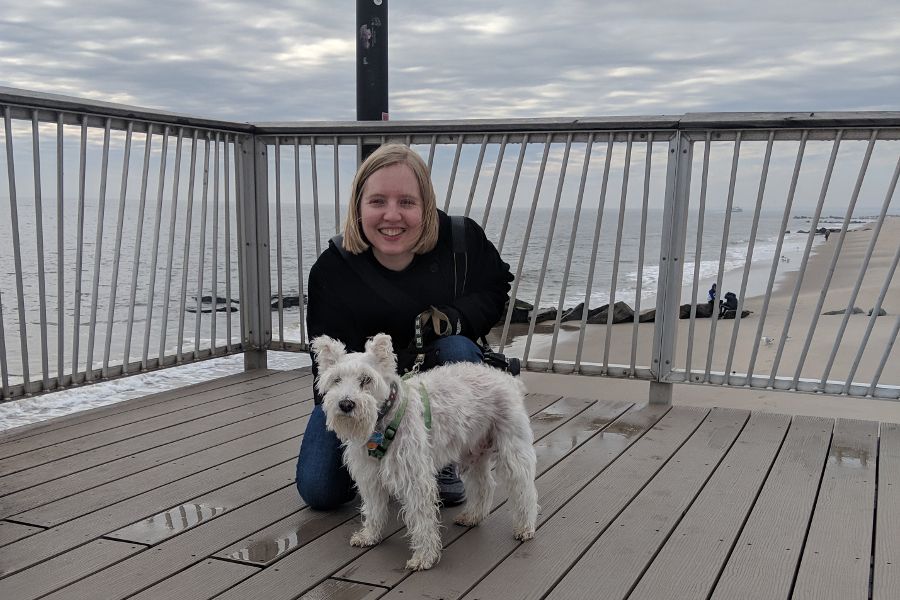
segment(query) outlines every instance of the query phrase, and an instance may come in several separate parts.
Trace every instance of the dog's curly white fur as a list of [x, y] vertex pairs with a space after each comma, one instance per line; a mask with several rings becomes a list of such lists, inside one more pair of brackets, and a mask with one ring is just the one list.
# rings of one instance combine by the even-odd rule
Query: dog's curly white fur
[[[492, 506], [494, 485], [492, 465], [507, 482], [514, 521], [514, 537], [522, 541], [533, 538], [538, 509], [536, 488], [534, 484], [536, 459], [529, 419], [523, 403], [524, 384], [508, 374], [482, 364], [458, 363], [441, 366], [401, 381], [396, 372], [396, 360], [389, 335], [378, 334], [367, 343], [365, 353], [347, 353], [343, 343], [323, 335], [311, 342], [319, 368], [318, 388], [323, 394], [327, 428], [335, 432], [344, 445], [344, 461], [361, 494], [363, 527], [352, 535], [350, 543], [355, 546], [370, 546], [379, 543], [387, 520], [390, 495], [400, 500], [413, 554], [406, 567], [415, 570], [428, 569], [439, 561], [442, 547], [439, 526], [439, 512], [436, 473], [443, 465], [458, 463], [468, 500], [456, 523], [472, 527], [487, 517]], [[409, 405], [392, 445], [381, 460], [368, 456], [367, 442], [375, 428], [379, 410], [389, 396], [391, 384], [396, 383]], [[432, 427], [426, 430], [419, 388], [423, 383], [431, 403]], [[400, 396], [383, 422], [389, 422], [401, 401]]]

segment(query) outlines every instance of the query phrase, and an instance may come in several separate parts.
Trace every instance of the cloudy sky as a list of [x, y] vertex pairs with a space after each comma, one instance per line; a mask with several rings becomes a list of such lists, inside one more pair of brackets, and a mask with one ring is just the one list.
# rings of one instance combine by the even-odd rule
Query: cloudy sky
[[[392, 119], [480, 118], [665, 114], [704, 111], [900, 110], [900, 5], [894, 0], [815, 0], [734, 2], [653, 0], [629, 2], [519, 0], [515, 2], [389, 0], [390, 9], [390, 90]], [[240, 121], [355, 119], [355, 3], [349, 0], [209, 1], [144, 1], [0, 0], [0, 85], [78, 96]]]

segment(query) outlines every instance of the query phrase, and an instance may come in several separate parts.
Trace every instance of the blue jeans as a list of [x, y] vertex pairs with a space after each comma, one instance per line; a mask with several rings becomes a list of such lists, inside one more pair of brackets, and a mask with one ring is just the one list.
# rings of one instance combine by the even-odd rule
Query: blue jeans
[[[354, 484], [342, 461], [342, 454], [340, 442], [334, 433], [326, 429], [324, 411], [321, 405], [316, 405], [310, 417], [300, 447], [296, 472], [296, 484], [300, 495], [310, 508], [317, 510], [331, 510], [355, 498]], [[437, 365], [459, 362], [481, 362], [483, 357], [480, 348], [470, 339], [457, 335], [438, 339], [431, 345], [437, 352]]]

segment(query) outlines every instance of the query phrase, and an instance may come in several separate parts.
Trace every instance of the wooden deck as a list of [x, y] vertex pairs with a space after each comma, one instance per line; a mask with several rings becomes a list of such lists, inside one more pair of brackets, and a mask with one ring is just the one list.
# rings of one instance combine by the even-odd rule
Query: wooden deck
[[896, 600], [900, 595], [900, 425], [677, 406], [673, 408], [533, 394], [527, 400], [536, 440], [541, 511], [535, 540], [517, 543], [501, 496], [490, 519], [469, 530], [451, 523], [459, 508], [443, 510], [445, 554], [433, 570], [412, 574], [403, 569], [409, 554], [400, 521], [390, 524], [392, 535], [373, 549], [352, 548], [347, 541], [359, 522], [354, 504], [329, 514], [306, 509], [293, 484], [296, 453], [312, 403], [309, 373], [263, 371], [247, 373], [72, 415], [0, 434], [0, 596], [3, 600], [128, 598], [151, 599], [446, 599], [742, 599], [815, 598]]

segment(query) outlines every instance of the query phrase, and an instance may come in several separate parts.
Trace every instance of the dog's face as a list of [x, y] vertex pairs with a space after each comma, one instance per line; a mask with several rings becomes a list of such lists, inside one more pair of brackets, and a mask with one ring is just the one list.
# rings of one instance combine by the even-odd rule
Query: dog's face
[[347, 353], [344, 344], [326, 336], [318, 336], [311, 344], [319, 368], [318, 387], [323, 396], [323, 408], [325, 412], [327, 429], [334, 431], [343, 442], [366, 442], [373, 431], [377, 420], [378, 412], [390, 393], [390, 381], [396, 377], [396, 360], [389, 335], [379, 334], [367, 342], [365, 353]]

